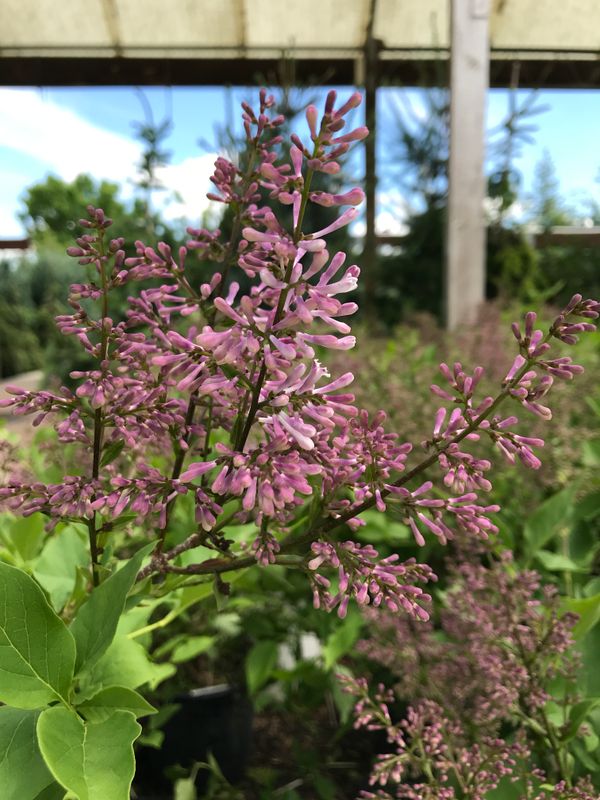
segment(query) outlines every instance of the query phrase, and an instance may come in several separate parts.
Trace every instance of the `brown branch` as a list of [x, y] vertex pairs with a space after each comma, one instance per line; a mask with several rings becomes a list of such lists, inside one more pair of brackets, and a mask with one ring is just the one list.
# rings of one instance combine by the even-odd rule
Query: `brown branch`
[[[98, 263], [100, 270], [102, 289], [102, 309], [100, 355], [99, 360], [101, 367], [108, 358], [108, 333], [106, 329], [105, 321], [108, 317], [108, 282], [106, 273], [104, 239], [104, 229], [98, 226]], [[104, 414], [101, 406], [94, 410], [93, 447], [92, 480], [97, 481], [99, 477], [104, 433]], [[91, 561], [93, 586], [98, 586], [100, 581], [99, 576], [99, 560], [98, 533], [96, 525], [96, 513], [94, 510], [87, 522]], [[96, 498], [94, 493], [92, 500]]]

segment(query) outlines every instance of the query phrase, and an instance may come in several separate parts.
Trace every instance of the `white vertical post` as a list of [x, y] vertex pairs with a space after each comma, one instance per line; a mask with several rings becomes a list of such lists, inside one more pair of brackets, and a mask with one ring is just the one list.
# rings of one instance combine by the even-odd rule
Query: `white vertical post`
[[489, 0], [451, 0], [451, 38], [449, 195], [447, 229], [445, 290], [446, 298], [446, 324], [449, 329], [474, 322], [485, 295], [485, 256], [486, 238], [484, 212], [485, 182], [484, 171], [486, 94], [489, 83]]

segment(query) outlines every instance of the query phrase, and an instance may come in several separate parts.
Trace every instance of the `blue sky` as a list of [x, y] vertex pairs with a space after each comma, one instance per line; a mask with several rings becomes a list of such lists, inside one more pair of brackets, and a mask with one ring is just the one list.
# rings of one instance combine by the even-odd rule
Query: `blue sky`
[[[22, 235], [22, 226], [16, 215], [21, 206], [20, 198], [26, 187], [52, 173], [69, 180], [82, 171], [124, 183], [124, 197], [131, 194], [131, 182], [140, 150], [133, 133], [132, 122], [144, 120], [142, 106], [134, 88], [0, 89], [0, 238]], [[170, 205], [167, 213], [173, 216], [184, 216], [195, 224], [209, 205], [204, 197], [215, 156], [214, 147], [207, 150], [199, 146], [199, 139], [215, 143], [214, 126], [238, 115], [239, 100], [247, 96], [243, 89], [227, 90], [220, 88], [144, 89], [157, 121], [167, 114], [172, 115], [173, 131], [166, 145], [172, 152], [172, 162], [162, 175], [163, 182], [181, 195], [181, 202]], [[541, 91], [537, 100], [550, 108], [533, 120], [537, 126], [534, 145], [526, 146], [516, 164], [523, 176], [523, 189], [526, 195], [531, 189], [535, 165], [546, 148], [554, 160], [562, 194], [570, 205], [581, 208], [584, 197], [593, 197], [600, 202], [600, 185], [595, 180], [600, 167], [598, 132], [600, 128], [600, 91]], [[403, 200], [393, 188], [384, 185], [380, 200], [379, 226], [389, 233], [401, 222]], [[493, 127], [506, 113], [508, 98], [506, 91], [491, 91], [488, 103], [488, 124]], [[380, 163], [384, 172], [387, 167], [383, 131]], [[380, 96], [382, 106], [389, 102], [385, 89]], [[411, 97], [417, 109], [422, 108], [414, 92]]]

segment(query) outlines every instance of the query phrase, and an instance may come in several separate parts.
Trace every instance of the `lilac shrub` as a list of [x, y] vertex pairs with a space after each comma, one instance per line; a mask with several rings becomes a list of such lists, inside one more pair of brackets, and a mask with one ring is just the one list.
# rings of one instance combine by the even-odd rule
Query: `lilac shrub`
[[[531, 760], [547, 762], [547, 774], [559, 782], [566, 780], [564, 793], [556, 789], [552, 797], [586, 797], [566, 792], [571, 786], [572, 765], [568, 751], [568, 739], [575, 734], [569, 711], [582, 701], [577, 684], [579, 660], [571, 633], [578, 617], [561, 611], [557, 587], [542, 584], [537, 572], [518, 570], [509, 551], [487, 566], [469, 559], [450, 564], [448, 585], [440, 615], [439, 632], [430, 624], [418, 627], [405, 617], [367, 610], [371, 636], [357, 644], [357, 651], [391, 672], [394, 690], [381, 688], [371, 697], [366, 679], [346, 679], [346, 690], [356, 695], [355, 726], [385, 730], [395, 752], [380, 756], [372, 771], [371, 784], [397, 784], [389, 796], [401, 798], [482, 798], [506, 776], [519, 781], [531, 770]], [[405, 718], [393, 725], [388, 705], [399, 700], [410, 703]], [[548, 702], [552, 701], [559, 707], [561, 722], [548, 718]], [[537, 787], [548, 780], [541, 769], [536, 769]], [[547, 795], [523, 793], [523, 799]], [[456, 794], [452, 781], [457, 782], [461, 794]], [[417, 783], [406, 784], [407, 776]]]
[[365, 679], [352, 680], [346, 679], [347, 689], [359, 698], [355, 709], [357, 726], [373, 731], [384, 731], [394, 751], [378, 756], [369, 781], [375, 788], [359, 793], [362, 800], [485, 800], [503, 779], [519, 785], [516, 793], [509, 796], [523, 800], [597, 800], [597, 795], [589, 778], [582, 778], [573, 786], [570, 781], [562, 780], [552, 785], [548, 784], [546, 775], [541, 769], [531, 766], [531, 751], [521, 729], [511, 743], [500, 737], [481, 736], [475, 743], [470, 736], [466, 726], [448, 716], [438, 703], [424, 700], [408, 708], [405, 718], [398, 723], [392, 721], [388, 705], [395, 697], [381, 685], [374, 694], [370, 693]]
[[[383, 558], [374, 547], [338, 537], [342, 528], [359, 529], [363, 510], [393, 506], [410, 527], [419, 547], [430, 534], [445, 544], [457, 532], [483, 540], [497, 530], [492, 517], [499, 507], [489, 500], [491, 463], [469, 449], [486, 436], [506, 460], [536, 470], [543, 440], [522, 434], [514, 413], [501, 414], [501, 404], [512, 403], [546, 421], [552, 415], [545, 401], [555, 379], [570, 380], [582, 370], [567, 357], [551, 355], [554, 341], [575, 344], [580, 333], [593, 330], [600, 304], [576, 294], [545, 333], [535, 328], [535, 313], [526, 314], [524, 329], [513, 327], [519, 350], [495, 397], [479, 394], [482, 366], [470, 372], [459, 363], [440, 366], [445, 385], [432, 389], [443, 405], [436, 414], [423, 456], [414, 458], [413, 445], [384, 430], [385, 412], [371, 416], [355, 407], [351, 372], [332, 377], [318, 358], [322, 350], [346, 351], [356, 344], [347, 320], [358, 308], [342, 296], [356, 289], [360, 270], [342, 252], [328, 253], [326, 236], [355, 220], [364, 194], [358, 187], [337, 195], [318, 189], [318, 178], [340, 173], [340, 159], [369, 133], [363, 126], [343, 133], [349, 113], [362, 102], [357, 92], [339, 106], [335, 92], [328, 93], [322, 116], [312, 104], [307, 109], [308, 136], [292, 134], [288, 149], [279, 132], [284, 119], [273, 111], [274, 99], [262, 90], [257, 111], [243, 103], [247, 149], [239, 165], [218, 157], [210, 197], [228, 207], [233, 221], [228, 239], [219, 230], [189, 229], [190, 241], [175, 253], [168, 245], [136, 242], [136, 255], [126, 258], [123, 239], [109, 233], [112, 224], [101, 209], [89, 207], [82, 234], [68, 252], [93, 278], [72, 284], [69, 299], [73, 313], [56, 318], [61, 333], [75, 338], [95, 365], [71, 374], [77, 388], [32, 392], [13, 387], [4, 404], [20, 415], [32, 414], [34, 426], [51, 416], [59, 443], [76, 448], [71, 470], [57, 483], [43, 483], [34, 475], [10, 479], [0, 490], [4, 507], [25, 516], [39, 512], [47, 517], [49, 531], [60, 522], [84, 523], [89, 538], [91, 598], [110, 580], [116, 529], [132, 529], [123, 552], [153, 541], [149, 562], [138, 571], [138, 594], [150, 593], [170, 576], [215, 578], [218, 591], [227, 591], [220, 575], [256, 564], [287, 563], [304, 570], [317, 606], [345, 617], [350, 600], [427, 620], [429, 597], [424, 587], [436, 577], [427, 565], [394, 554]], [[303, 229], [308, 204], [343, 209], [333, 221], [318, 231]], [[218, 271], [198, 287], [189, 280], [187, 265], [195, 257], [217, 264]], [[175, 535], [172, 523], [183, 497], [195, 508], [187, 536]], [[126, 320], [111, 317], [111, 294], [122, 286], [131, 289]], [[229, 539], [228, 530], [244, 523], [255, 531], [242, 541]], [[422, 473], [437, 466], [443, 479], [436, 485]], [[241, 270], [251, 287], [242, 293], [233, 270]], [[210, 558], [193, 556], [200, 545], [213, 551]]]

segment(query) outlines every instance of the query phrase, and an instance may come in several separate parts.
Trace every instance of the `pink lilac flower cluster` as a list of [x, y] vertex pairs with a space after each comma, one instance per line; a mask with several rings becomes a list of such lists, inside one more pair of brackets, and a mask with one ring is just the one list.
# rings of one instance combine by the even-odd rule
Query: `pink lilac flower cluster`
[[590, 779], [584, 778], [577, 781], [575, 786], [569, 787], [565, 781], [560, 782], [549, 792], [544, 790], [534, 796], [532, 795], [533, 800], [598, 800], [598, 793], [594, 788]]
[[[384, 607], [393, 613], [402, 610], [420, 620], [427, 620], [430, 616], [420, 604], [431, 599], [419, 586], [415, 586], [416, 581], [426, 582], [437, 579], [431, 568], [412, 559], [397, 564], [399, 557], [396, 553], [382, 559], [372, 545], [361, 546], [350, 540], [337, 545], [327, 542], [314, 542], [311, 547], [314, 555], [308, 564], [314, 596], [314, 607], [324, 606], [328, 611], [337, 607], [339, 618], [345, 618], [350, 597], [354, 596], [358, 604], [365, 605], [371, 603], [374, 608]], [[338, 570], [337, 592], [333, 597], [330, 592], [331, 581], [317, 571], [323, 564]]]
[[[393, 691], [382, 685], [371, 695], [366, 679], [341, 678], [347, 691], [358, 699], [354, 711], [355, 727], [385, 731], [394, 751], [379, 756], [371, 774], [370, 784], [394, 785], [391, 794], [366, 792], [361, 797], [433, 798], [482, 797], [503, 777], [521, 781], [528, 775], [531, 781], [524, 798], [585, 798], [593, 789], [583, 781], [575, 790], [561, 778], [568, 765], [568, 753], [551, 744], [566, 741], [568, 712], [563, 726], [547, 718], [547, 704], [560, 681], [565, 710], [581, 701], [577, 693], [578, 657], [573, 647], [572, 630], [577, 618], [571, 614], [561, 614], [560, 599], [554, 586], [542, 585], [538, 573], [517, 570], [508, 551], [488, 566], [470, 561], [449, 564], [450, 582], [446, 591], [437, 632], [431, 622], [417, 625], [411, 618], [365, 609], [370, 636], [357, 644], [356, 651], [391, 672]], [[390, 708], [399, 703], [410, 703], [404, 719], [393, 724]], [[530, 754], [540, 749], [547, 773], [531, 766]], [[547, 775], [559, 782], [548, 796], [542, 786], [548, 783]], [[452, 787], [457, 783], [464, 790], [456, 796]]]
[[[257, 110], [242, 104], [247, 147], [238, 164], [219, 156], [214, 167], [212, 197], [228, 207], [231, 235], [189, 228], [190, 241], [175, 252], [165, 243], [135, 242], [135, 255], [127, 258], [122, 237], [109, 237], [111, 222], [101, 209], [89, 207], [82, 234], [68, 252], [93, 278], [72, 285], [69, 302], [73, 311], [56, 319], [62, 334], [77, 338], [94, 367], [72, 373], [76, 390], [29, 392], [14, 388], [7, 404], [18, 414], [34, 414], [34, 425], [52, 415], [59, 441], [80, 447], [80, 456], [60, 485], [46, 485], [36, 480], [12, 480], [0, 489], [0, 501], [25, 514], [41, 511], [54, 523], [65, 518], [84, 521], [89, 531], [92, 565], [96, 565], [116, 521], [131, 515], [158, 541], [152, 563], [141, 573], [184, 571], [178, 558], [183, 551], [207, 543], [220, 557], [185, 567], [186, 572], [219, 573], [247, 565], [249, 552], [262, 565], [276, 562], [283, 550], [301, 550], [317, 604], [344, 616], [349, 598], [425, 618], [423, 590], [418, 585], [434, 578], [430, 568], [410, 560], [403, 563], [353, 541], [339, 543], [333, 531], [340, 526], [359, 527], [361, 511], [393, 503], [404, 514], [419, 546], [428, 532], [445, 542], [458, 530], [483, 539], [497, 529], [490, 517], [498, 508], [477, 497], [491, 488], [488, 462], [468, 452], [461, 442], [474, 442], [483, 430], [512, 461], [516, 453], [526, 466], [537, 466], [530, 447], [539, 444], [511, 430], [516, 420], [495, 415], [499, 403], [511, 397], [538, 414], [553, 377], [570, 377], [579, 370], [563, 358], [547, 360], [551, 338], [570, 343], [599, 315], [600, 304], [575, 296], [545, 336], [533, 330], [531, 314], [519, 342], [520, 352], [497, 398], [475, 398], [481, 367], [468, 376], [460, 364], [441, 368], [450, 389], [434, 389], [453, 409], [438, 412], [427, 456], [407, 470], [413, 446], [384, 430], [385, 414], [368, 415], [357, 408], [349, 389], [352, 373], [331, 376], [318, 358], [322, 350], [346, 351], [356, 343], [347, 320], [358, 308], [343, 296], [356, 289], [360, 270], [341, 252], [329, 254], [325, 236], [354, 221], [364, 193], [357, 188], [339, 194], [315, 190], [312, 179], [340, 173], [340, 159], [369, 132], [362, 125], [347, 131], [348, 115], [361, 104], [358, 92], [338, 106], [336, 92], [328, 92], [322, 116], [313, 105], [306, 109], [307, 137], [292, 134], [289, 149], [281, 136], [282, 117], [273, 111], [274, 99], [262, 89]], [[183, 542], [173, 540], [170, 519], [180, 496], [194, 500], [196, 527]], [[346, 209], [321, 230], [305, 230], [305, 211], [310, 204]], [[206, 282], [194, 286], [187, 264], [197, 257], [217, 263], [220, 269]], [[226, 537], [228, 524], [253, 523], [256, 532], [236, 550]], [[416, 477], [438, 461], [449, 497]], [[126, 319], [115, 319], [110, 293], [132, 287]], [[231, 271], [237, 268], [252, 281], [244, 291]], [[321, 571], [339, 570], [336, 589]]]
[[424, 700], [408, 708], [405, 718], [395, 725], [390, 715], [389, 704], [395, 697], [381, 686], [372, 697], [365, 679], [356, 679], [344, 677], [345, 690], [358, 698], [355, 713], [355, 727], [384, 731], [394, 752], [378, 755], [368, 783], [373, 786], [378, 784], [386, 790], [362, 791], [359, 796], [365, 800], [391, 800], [395, 798], [403, 800], [485, 800], [487, 793], [497, 787], [502, 778], [512, 776], [518, 763], [530, 756], [527, 747], [522, 741], [509, 744], [501, 738], [483, 737], [476, 743], [470, 743], [461, 724], [448, 718], [442, 707], [432, 701]]
[[370, 789], [361, 791], [358, 800], [486, 800], [502, 781], [520, 784], [514, 795], [519, 800], [596, 800], [598, 796], [589, 778], [580, 778], [574, 785], [567, 779], [550, 784], [545, 771], [531, 765], [532, 749], [524, 728], [518, 729], [509, 742], [502, 738], [479, 733], [475, 742], [470, 725], [450, 717], [441, 705], [431, 700], [422, 700], [408, 707], [405, 717], [398, 723], [393, 722], [390, 707], [395, 695], [382, 685], [372, 693], [365, 678], [355, 678], [345, 675], [340, 677], [345, 691], [357, 698], [354, 727], [384, 732], [392, 751], [377, 756], [369, 778]]
[[554, 585], [542, 585], [536, 571], [517, 571], [510, 553], [506, 552], [490, 567], [468, 561], [449, 564], [450, 583], [445, 593], [439, 622], [443, 637], [439, 637], [431, 624], [416, 629], [411, 622], [396, 615], [368, 613], [371, 637], [358, 643], [357, 650], [373, 661], [389, 668], [394, 678], [397, 695], [407, 700], [430, 699], [443, 704], [447, 714], [474, 725], [489, 735], [496, 734], [504, 722], [523, 713], [537, 718], [549, 698], [549, 687], [556, 678], [563, 678], [570, 693], [568, 699], [575, 700], [576, 675], [579, 663], [573, 648], [572, 629], [576, 622], [574, 614], [560, 614], [560, 599]]

